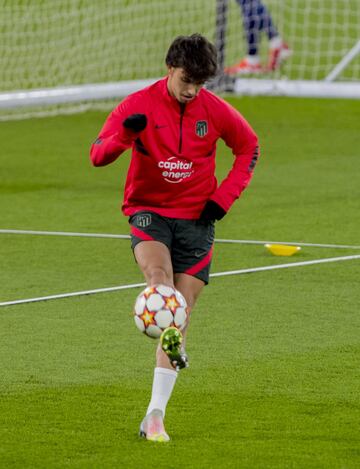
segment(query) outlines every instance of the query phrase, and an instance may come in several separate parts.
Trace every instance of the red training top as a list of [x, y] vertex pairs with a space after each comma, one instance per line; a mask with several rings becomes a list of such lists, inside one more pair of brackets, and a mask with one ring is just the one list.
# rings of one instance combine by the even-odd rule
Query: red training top
[[[198, 218], [207, 200], [211, 199], [227, 211], [249, 183], [259, 154], [257, 136], [244, 118], [231, 106], [223, 100], [206, 89], [202, 89], [194, 99], [185, 105], [180, 103], [168, 93], [166, 77], [149, 86], [128, 96], [110, 114], [90, 152], [92, 163], [96, 166], [103, 166], [112, 162], [128, 148], [132, 147], [132, 156], [126, 182], [123, 206], [123, 213], [129, 216], [140, 210], [152, 211], [164, 216], [173, 218], [194, 219]], [[216, 143], [219, 138], [223, 139], [227, 146], [231, 148], [235, 158], [232, 168], [219, 187], [215, 175], [215, 163]], [[147, 118], [147, 125], [144, 131], [137, 134], [123, 127], [122, 123], [129, 116], [136, 113], [146, 114]]]

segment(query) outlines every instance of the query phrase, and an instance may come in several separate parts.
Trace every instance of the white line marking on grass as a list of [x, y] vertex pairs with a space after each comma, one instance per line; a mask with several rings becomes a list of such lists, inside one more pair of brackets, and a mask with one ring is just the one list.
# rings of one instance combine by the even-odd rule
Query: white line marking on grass
[[0, 229], [0, 234], [8, 234], [31, 235], [37, 235], [60, 236], [78, 237], [101, 238], [109, 238], [126, 239], [130, 239], [130, 235], [112, 234], [90, 233], [64, 232], [50, 231], [17, 230], [11, 229]]
[[[130, 235], [114, 234], [90, 233], [85, 233], [53, 231], [39, 231], [27, 230], [5, 229], [0, 229], [0, 234], [36, 235], [64, 236], [75, 237], [101, 238], [124, 239], [130, 239]], [[314, 243], [292, 242], [283, 241], [255, 240], [220, 239], [215, 239], [215, 243], [242, 244], [252, 244], [256, 245], [273, 244], [279, 244], [309, 247], [331, 248], [354, 249], [360, 249], [360, 246], [356, 245], [323, 244]]]
[[[350, 256], [345, 256], [321, 259], [283, 264], [274, 265], [252, 268], [221, 272], [210, 274], [210, 277], [219, 277], [224, 276], [245, 274], [266, 271], [287, 268], [298, 267], [317, 264], [346, 261], [351, 260], [360, 259], [360, 255], [354, 255]], [[4, 302], [0, 303], [0, 307], [16, 305], [20, 304], [37, 302], [71, 297], [95, 294], [100, 293], [110, 292], [146, 286], [146, 283], [138, 283], [136, 284], [122, 285], [120, 286], [105, 288], [69, 293], [26, 299]]]
[[360, 255], [353, 255], [349, 256], [345, 256], [337, 257], [330, 258], [318, 259], [307, 261], [296, 262], [284, 264], [266, 266], [246, 269], [236, 270], [210, 274], [211, 277], [218, 277], [222, 276], [244, 274], [265, 271], [286, 268], [298, 267], [317, 264], [345, 261], [349, 260], [360, 259]]
[[252, 244], [256, 245], [273, 244], [286, 245], [295, 246], [310, 247], [331, 248], [354, 249], [360, 249], [360, 246], [352, 245], [327, 244], [309, 243], [298, 242], [276, 241], [247, 240], [223, 239], [216, 239], [215, 241], [219, 243], [242, 244]]
[[0, 307], [4, 306], [8, 306], [20, 304], [37, 302], [51, 300], [66, 298], [87, 295], [95, 294], [100, 293], [110, 292], [146, 286], [146, 283], [137, 283], [135, 284], [122, 285], [120, 286], [103, 288], [76, 292], [60, 294], [53, 295], [35, 298], [25, 299], [13, 301], [4, 302], [0, 303]]

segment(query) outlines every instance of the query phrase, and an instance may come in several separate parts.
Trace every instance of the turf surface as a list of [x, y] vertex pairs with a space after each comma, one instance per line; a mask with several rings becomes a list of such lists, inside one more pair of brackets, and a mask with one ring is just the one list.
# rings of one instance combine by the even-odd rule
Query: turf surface
[[[137, 429], [147, 405], [151, 385], [155, 343], [136, 332], [130, 312], [137, 290], [0, 308], [0, 467], [147, 467], [332, 468], [355, 468], [360, 466], [360, 410], [358, 365], [360, 352], [359, 289], [360, 262], [343, 262], [214, 279], [204, 292], [193, 315], [188, 344], [192, 368], [182, 372], [167, 410], [166, 425], [172, 439], [168, 445], [159, 446], [138, 440]], [[227, 217], [217, 225], [217, 238], [265, 239], [359, 245], [359, 103], [349, 101], [248, 98], [231, 100], [245, 115], [259, 134], [263, 153], [252, 184]], [[0, 124], [2, 138], [0, 203], [2, 228], [94, 232], [128, 233], [127, 220], [118, 212], [128, 159], [126, 155], [107, 168], [92, 168], [88, 161], [88, 149], [106, 117], [101, 112], [88, 114]], [[5, 301], [142, 281], [126, 240], [119, 240], [1, 235], [0, 301]], [[291, 259], [274, 258], [262, 246], [216, 245], [213, 272], [353, 254], [360, 251], [306, 248]], [[220, 144], [218, 158], [218, 175], [223, 178], [232, 160], [231, 155]]]

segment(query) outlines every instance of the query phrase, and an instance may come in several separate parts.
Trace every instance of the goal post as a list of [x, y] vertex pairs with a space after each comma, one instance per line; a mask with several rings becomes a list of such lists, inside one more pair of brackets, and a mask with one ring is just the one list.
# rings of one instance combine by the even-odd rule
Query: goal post
[[[165, 75], [166, 71], [164, 60], [169, 43], [178, 35], [199, 32], [215, 42], [218, 48], [220, 70], [240, 60], [246, 53], [241, 10], [236, 0], [136, 0], [56, 0], [27, 1], [23, 0], [0, 1], [1, 8], [0, 23], [0, 120], [77, 111], [92, 108], [109, 108], [109, 100], [118, 99]], [[279, 70], [259, 76], [231, 77], [220, 75], [218, 91], [233, 91], [240, 94], [268, 94], [343, 97], [360, 98], [360, 72], [360, 0], [264, 0], [277, 28], [294, 52]], [[263, 33], [260, 45], [262, 61], [267, 59], [268, 41]]]
[[[330, 73], [326, 76], [325, 81], [329, 82], [333, 82], [346, 68], [351, 62], [354, 59], [360, 54], [360, 39], [359, 39], [352, 49], [347, 53]], [[360, 23], [359, 25], [359, 30], [360, 28]]]

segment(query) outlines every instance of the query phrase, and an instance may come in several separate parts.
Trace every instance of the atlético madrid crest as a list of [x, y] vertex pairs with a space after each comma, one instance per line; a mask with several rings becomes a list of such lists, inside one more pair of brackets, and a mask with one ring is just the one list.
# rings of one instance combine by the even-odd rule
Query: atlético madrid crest
[[208, 125], [207, 121], [202, 120], [196, 122], [196, 135], [198, 135], [200, 137], [204, 137], [208, 132]]
[[141, 214], [136, 216], [136, 225], [142, 228], [145, 228], [150, 225], [152, 221], [151, 216], [151, 214]]

